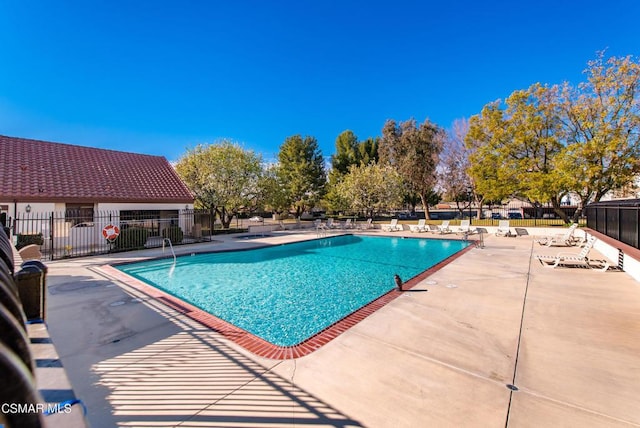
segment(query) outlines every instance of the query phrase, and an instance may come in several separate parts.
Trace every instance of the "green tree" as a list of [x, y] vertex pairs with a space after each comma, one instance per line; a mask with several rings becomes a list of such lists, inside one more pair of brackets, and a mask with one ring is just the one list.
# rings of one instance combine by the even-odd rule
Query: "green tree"
[[481, 115], [472, 118], [467, 136], [468, 148], [472, 149], [470, 173], [472, 178], [481, 191], [491, 199], [501, 199], [507, 196], [518, 196], [526, 198], [532, 205], [540, 207], [544, 203], [551, 201], [557, 213], [567, 221], [565, 213], [560, 210], [560, 201], [568, 190], [559, 176], [553, 160], [563, 149], [563, 131], [559, 101], [559, 87], [535, 84], [526, 90], [514, 91], [505, 102], [505, 109], [501, 110], [498, 103], [492, 103], [484, 108]]
[[379, 157], [378, 152], [380, 139], [378, 137], [372, 138], [371, 137], [367, 139], [358, 143], [358, 155], [359, 161], [361, 165], [367, 165], [371, 163], [376, 163], [379, 161]]
[[357, 137], [352, 131], [348, 130], [340, 134], [337, 138], [335, 144], [336, 152], [331, 158], [331, 170], [329, 171], [325, 197], [323, 202], [330, 210], [337, 211], [344, 211], [349, 209], [349, 204], [340, 195], [336, 187], [341, 181], [344, 175], [347, 174], [351, 166], [358, 165], [366, 165], [373, 162], [377, 162], [378, 158], [378, 138], [368, 138], [367, 140], [359, 142]]
[[398, 171], [410, 190], [419, 196], [427, 218], [429, 218], [429, 211], [428, 196], [433, 193], [437, 182], [437, 168], [439, 161], [439, 156], [443, 148], [445, 133], [443, 129], [427, 120], [418, 127], [416, 121], [412, 119], [398, 124], [393, 120], [388, 120], [385, 124], [382, 131], [383, 135], [379, 147], [380, 162], [391, 166]]
[[271, 211], [275, 213], [280, 214], [288, 210], [291, 205], [286, 186], [282, 180], [278, 173], [279, 169], [277, 165], [269, 165], [264, 168], [263, 175], [259, 186], [262, 191], [262, 202], [263, 208], [267, 211]]
[[366, 165], [352, 165], [347, 173], [336, 187], [338, 195], [343, 198], [353, 211], [362, 213], [369, 217], [373, 217], [379, 210], [386, 208], [393, 208], [399, 206], [402, 202], [404, 191], [402, 179], [396, 170], [389, 165], [372, 164]]
[[484, 106], [480, 114], [470, 118], [468, 132], [465, 138], [465, 144], [469, 152], [469, 173], [475, 193], [481, 195], [487, 200], [500, 201], [510, 196], [516, 192], [516, 183], [503, 177], [502, 160], [500, 152], [501, 141], [506, 139], [505, 133], [506, 121], [503, 110], [499, 107], [501, 102], [497, 101]]
[[378, 154], [379, 138], [368, 138], [367, 140], [359, 142], [357, 137], [352, 131], [348, 130], [341, 133], [337, 138], [335, 144], [336, 152], [331, 158], [331, 174], [342, 176], [347, 173], [352, 165], [367, 165], [370, 163], [378, 161]]
[[347, 173], [351, 165], [356, 165], [360, 163], [357, 137], [351, 130], [346, 130], [337, 137], [335, 144], [336, 150], [335, 154], [331, 156], [332, 173], [336, 173], [343, 175]]
[[285, 189], [289, 203], [295, 210], [296, 216], [300, 216], [304, 210], [313, 208], [323, 195], [326, 182], [326, 175], [323, 157], [315, 138], [308, 136], [302, 138], [299, 134], [287, 138], [280, 148], [278, 156], [278, 176]]
[[199, 145], [192, 149], [188, 149], [186, 154], [181, 157], [176, 166], [176, 171], [194, 194], [197, 206], [210, 210], [218, 215], [224, 228], [228, 228], [233, 217], [243, 210], [253, 210], [260, 199], [261, 190], [259, 186], [262, 174], [261, 157], [253, 152], [246, 150], [234, 143], [226, 140], [215, 144], [207, 145]]
[[565, 84], [563, 95], [563, 106], [567, 138], [566, 147], [558, 161], [558, 167], [566, 184], [580, 197], [582, 207], [592, 201], [598, 201], [608, 192], [620, 189], [633, 183], [640, 170], [640, 63], [629, 56], [623, 58], [613, 57], [605, 61], [603, 52], [600, 52], [596, 60], [590, 61], [586, 70], [587, 80], [575, 88]]

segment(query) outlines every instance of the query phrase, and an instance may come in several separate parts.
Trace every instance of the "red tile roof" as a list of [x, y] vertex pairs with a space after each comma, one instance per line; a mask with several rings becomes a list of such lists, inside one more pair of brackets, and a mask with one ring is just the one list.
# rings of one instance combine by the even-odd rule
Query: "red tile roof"
[[193, 203], [193, 196], [164, 157], [138, 154], [58, 143], [10, 137], [0, 136], [0, 200], [27, 202], [131, 202], [158, 203]]

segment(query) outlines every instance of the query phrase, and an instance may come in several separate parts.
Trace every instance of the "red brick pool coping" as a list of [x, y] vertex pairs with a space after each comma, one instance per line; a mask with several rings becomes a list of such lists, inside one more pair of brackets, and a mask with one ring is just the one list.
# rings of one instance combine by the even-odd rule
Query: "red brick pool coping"
[[168, 307], [215, 331], [249, 351], [259, 356], [272, 359], [281, 360], [300, 358], [315, 351], [401, 295], [404, 291], [409, 290], [434, 273], [472, 249], [476, 245], [470, 245], [405, 282], [402, 291], [395, 289], [390, 291], [312, 336], [299, 344], [292, 346], [278, 346], [258, 337], [196, 307], [124, 273], [110, 265], [103, 265], [98, 268], [109, 276], [159, 301]]

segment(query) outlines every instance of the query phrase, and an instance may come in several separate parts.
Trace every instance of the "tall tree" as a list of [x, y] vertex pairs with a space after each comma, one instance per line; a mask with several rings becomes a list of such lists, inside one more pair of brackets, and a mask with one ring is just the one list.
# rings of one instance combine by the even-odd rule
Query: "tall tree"
[[192, 149], [187, 150], [186, 154], [181, 157], [176, 166], [176, 171], [194, 194], [196, 201], [196, 205], [216, 213], [219, 217], [223, 227], [228, 228], [233, 217], [243, 210], [250, 210], [254, 209], [259, 199], [261, 191], [259, 185], [262, 173], [261, 157], [253, 152], [244, 149], [238, 145], [229, 141], [222, 141], [216, 144], [206, 145], [199, 145]]
[[264, 210], [280, 214], [289, 210], [291, 203], [287, 190], [286, 184], [282, 180], [278, 173], [278, 165], [271, 165], [265, 166], [262, 179], [260, 183], [260, 187], [262, 190], [262, 205]]
[[394, 120], [388, 120], [383, 127], [379, 150], [380, 161], [391, 166], [397, 170], [411, 191], [419, 195], [427, 218], [429, 218], [429, 205], [428, 201], [429, 195], [433, 193], [437, 182], [437, 168], [439, 161], [439, 156], [442, 150], [445, 134], [443, 129], [427, 120], [418, 127], [414, 119], [397, 124]]
[[360, 165], [366, 165], [372, 163], [377, 163], [379, 159], [378, 151], [379, 145], [379, 137], [371, 138], [371, 137], [367, 139], [358, 143], [358, 157]]
[[440, 186], [447, 200], [455, 201], [459, 212], [462, 214], [471, 202], [469, 197], [472, 196], [478, 208], [478, 218], [481, 218], [483, 199], [482, 195], [475, 191], [472, 180], [469, 173], [470, 165], [469, 157], [470, 151], [465, 145], [464, 140], [468, 132], [469, 126], [469, 122], [465, 119], [459, 119], [453, 122], [451, 129], [448, 130], [446, 139], [444, 143], [439, 172], [439, 178]]
[[349, 205], [345, 199], [343, 199], [337, 189], [337, 185], [341, 182], [345, 174], [347, 174], [351, 166], [367, 165], [378, 161], [378, 138], [370, 138], [359, 143], [356, 135], [352, 131], [348, 130], [340, 134], [335, 142], [336, 152], [331, 158], [331, 169], [329, 172], [328, 180], [324, 202], [328, 208], [334, 211], [343, 211], [348, 209]]
[[341, 176], [347, 173], [352, 165], [366, 165], [370, 163], [378, 161], [378, 154], [379, 138], [370, 138], [359, 142], [357, 137], [352, 131], [348, 130], [341, 133], [337, 138], [335, 144], [336, 152], [331, 158], [331, 174], [336, 174]]
[[394, 208], [401, 204], [404, 191], [402, 179], [396, 170], [389, 165], [372, 163], [367, 165], [351, 165], [349, 171], [337, 185], [337, 192], [352, 210], [362, 213], [369, 217], [373, 217], [375, 213], [384, 208]]
[[326, 175], [323, 157], [318, 145], [317, 140], [313, 137], [307, 136], [303, 138], [299, 134], [287, 138], [280, 148], [278, 156], [278, 176], [283, 184], [291, 206], [295, 209], [296, 216], [300, 216], [304, 210], [313, 208], [323, 195], [326, 182]]
[[563, 93], [563, 104], [565, 123], [567, 134], [566, 149], [559, 159], [558, 165], [570, 187], [580, 198], [583, 206], [592, 201], [598, 201], [607, 193], [633, 183], [640, 170], [640, 63], [629, 56], [623, 58], [613, 57], [605, 61], [603, 52], [600, 52], [596, 60], [590, 61], [586, 70], [587, 80], [575, 88], [565, 85]]
[[559, 91], [557, 86], [548, 87], [537, 83], [525, 90], [514, 91], [505, 102], [505, 109], [501, 110], [498, 102], [489, 105], [484, 108], [481, 115], [472, 118], [467, 139], [468, 147], [474, 150], [471, 156], [472, 165], [470, 169], [472, 177], [481, 190], [486, 190], [492, 199], [514, 196], [524, 197], [535, 206], [540, 206], [547, 201], [551, 201], [557, 213], [567, 221], [566, 214], [560, 208], [560, 201], [568, 190], [558, 174], [553, 161], [563, 148], [563, 130], [558, 99]]
[[339, 135], [336, 140], [335, 145], [336, 150], [335, 154], [331, 157], [332, 171], [341, 175], [343, 175], [347, 173], [351, 165], [359, 164], [358, 140], [356, 135], [351, 130], [346, 130]]

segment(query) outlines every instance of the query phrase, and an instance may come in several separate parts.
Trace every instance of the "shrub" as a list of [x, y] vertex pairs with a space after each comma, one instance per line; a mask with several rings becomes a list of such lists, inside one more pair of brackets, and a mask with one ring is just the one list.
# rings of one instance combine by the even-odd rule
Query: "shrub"
[[36, 234], [17, 234], [17, 240], [16, 247], [18, 250], [26, 246], [31, 244], [42, 245], [44, 241], [42, 233]]
[[178, 226], [171, 226], [162, 230], [162, 238], [169, 238], [172, 244], [177, 244], [182, 242], [184, 235], [182, 229]]
[[121, 232], [117, 239], [115, 239], [114, 244], [114, 249], [137, 249], [144, 248], [146, 242], [148, 238], [149, 233], [147, 229], [135, 227], [131, 227], [126, 229], [121, 230]]

